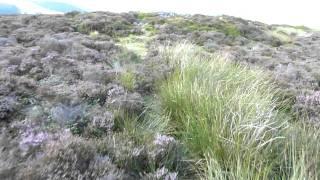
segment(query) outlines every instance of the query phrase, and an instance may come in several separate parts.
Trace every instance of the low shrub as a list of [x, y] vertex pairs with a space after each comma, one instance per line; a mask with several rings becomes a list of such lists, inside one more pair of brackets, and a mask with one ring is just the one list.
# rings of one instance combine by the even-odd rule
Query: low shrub
[[95, 147], [95, 144], [91, 141], [86, 141], [79, 138], [74, 138], [70, 137], [67, 139], [63, 138], [57, 141], [47, 145], [43, 154], [40, 158], [35, 161], [31, 162], [28, 167], [26, 167], [20, 171], [22, 176], [17, 179], [101, 179], [117, 179], [123, 177], [123, 171], [119, 170], [112, 162], [108, 156], [104, 156], [98, 153]]

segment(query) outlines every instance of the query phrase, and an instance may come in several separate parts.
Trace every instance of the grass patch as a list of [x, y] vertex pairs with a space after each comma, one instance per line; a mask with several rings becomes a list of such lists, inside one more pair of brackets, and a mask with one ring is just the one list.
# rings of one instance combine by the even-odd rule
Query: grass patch
[[141, 22], [146, 23], [150, 23], [151, 25], [160, 24], [164, 24], [166, 20], [157, 13], [149, 13], [139, 12], [136, 14], [137, 20], [138, 18]]
[[130, 35], [126, 37], [122, 37], [118, 38], [119, 43], [118, 44], [118, 45], [127, 49], [130, 51], [134, 52], [136, 54], [141, 58], [144, 58], [147, 54], [148, 50], [147, 46], [146, 48], [148, 42], [156, 35], [158, 31], [157, 30], [153, 25], [149, 23], [145, 23], [142, 27], [142, 30], [143, 34], [141, 35], [136, 35], [130, 34]]
[[295, 26], [277, 26], [275, 30], [279, 32], [281, 32], [285, 33], [289, 35], [296, 36], [303, 36], [307, 35], [308, 31], [307, 27], [299, 26], [293, 27]]
[[169, 126], [174, 129], [174, 135], [183, 142], [194, 159], [200, 163], [198, 170], [201, 178], [206, 179], [302, 179], [307, 177], [311, 179], [319, 177], [319, 143], [315, 142], [319, 134], [317, 131], [309, 131], [298, 125], [288, 123], [288, 116], [279, 109], [277, 101], [277, 91], [265, 72], [257, 70], [251, 70], [245, 67], [233, 64], [220, 57], [205, 53], [198, 47], [188, 44], [179, 44], [173, 47], [165, 47], [161, 49], [162, 58], [167, 61], [169, 65], [176, 69], [160, 86], [159, 94], [163, 111], [169, 119]]
[[271, 30], [273, 31], [269, 31], [269, 34], [274, 37], [278, 39], [283, 43], [288, 44], [286, 43], [291, 43], [293, 39], [292, 40], [292, 36], [291, 36], [285, 32], [280, 30]]
[[113, 68], [117, 69], [121, 69], [121, 67], [125, 66], [125, 65], [137, 63], [141, 62], [141, 56], [132, 51], [131, 51], [126, 48], [122, 48], [120, 52], [113, 57], [114, 59], [114, 63], [112, 65]]
[[117, 44], [135, 53], [141, 57], [145, 57], [147, 53], [146, 43], [150, 38], [146, 36], [140, 35], [129, 35], [129, 36], [121, 38], [119, 38], [119, 43]]
[[236, 25], [230, 22], [223, 20], [213, 24], [211, 23], [205, 23], [182, 16], [180, 16], [176, 15], [165, 18], [161, 18], [159, 15], [151, 13], [138, 13], [137, 16], [138, 19], [145, 23], [143, 28], [143, 32], [144, 31], [152, 35], [156, 34], [158, 32], [156, 28], [155, 29], [155, 24], [162, 25], [168, 25], [173, 26], [180, 30], [184, 32], [207, 31], [216, 31], [221, 32], [228, 36], [235, 37], [239, 36], [241, 35], [240, 31]]
[[145, 35], [149, 37], [149, 38], [157, 34], [158, 32], [158, 31], [153, 24], [149, 23], [147, 23], [143, 25], [142, 30], [145, 34]]
[[298, 25], [300, 26], [294, 26], [295, 29], [297, 29], [305, 31], [310, 31], [312, 30], [308, 27], [303, 25]]
[[121, 74], [119, 79], [122, 86], [126, 88], [129, 91], [133, 91], [135, 87], [136, 83], [136, 78], [134, 73], [130, 72], [125, 72]]
[[217, 31], [217, 28], [213, 26], [215, 25], [209, 24], [200, 23], [198, 22], [190, 19], [186, 19], [185, 17], [176, 16], [174, 16], [166, 19], [166, 23], [170, 25], [172, 25], [176, 27], [181, 30], [185, 31], [186, 32], [203, 31]]
[[220, 23], [213, 24], [197, 22], [196, 20], [188, 19], [184, 18], [186, 17], [172, 16], [174, 17], [167, 18], [166, 21], [167, 24], [176, 26], [177, 28], [187, 32], [202, 31], [216, 31], [221, 32], [228, 36], [235, 37], [242, 35], [237, 27], [237, 26], [229, 22], [223, 21], [218, 22]]
[[306, 36], [308, 33], [308, 29], [305, 29], [307, 28], [296, 26], [298, 27], [288, 26], [278, 26], [269, 31], [269, 34], [274, 37], [279, 39], [281, 42], [286, 43], [291, 43], [293, 42], [293, 38], [297, 36]]
[[241, 34], [238, 28], [234, 24], [230, 23], [226, 23], [224, 24], [217, 29], [221, 29], [219, 30], [223, 32], [228, 36], [235, 37], [242, 35]]
[[139, 20], [143, 20], [153, 18], [156, 16], [154, 13], [147, 13], [143, 12], [139, 12], [137, 13], [137, 17]]

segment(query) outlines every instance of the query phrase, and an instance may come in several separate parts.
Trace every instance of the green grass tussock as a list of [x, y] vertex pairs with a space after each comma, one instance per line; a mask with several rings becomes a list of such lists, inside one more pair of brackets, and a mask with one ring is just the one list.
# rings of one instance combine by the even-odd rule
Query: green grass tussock
[[122, 86], [123, 85], [127, 90], [132, 91], [133, 91], [135, 87], [136, 83], [136, 78], [134, 73], [130, 72], [125, 72], [121, 74], [119, 79]]
[[[300, 179], [304, 177], [318, 177], [317, 164], [319, 159], [317, 155], [318, 143], [312, 144], [308, 142], [316, 140], [319, 133], [305, 131], [301, 126], [290, 124], [286, 115], [278, 107], [277, 90], [269, 79], [267, 74], [259, 70], [252, 70], [242, 66], [233, 64], [222, 57], [206, 53], [199, 47], [185, 43], [169, 47], [162, 47], [160, 51], [162, 56], [175, 71], [160, 85], [159, 94], [163, 111], [169, 118], [169, 126], [173, 128], [175, 136], [185, 144], [192, 158], [197, 159], [201, 164], [198, 170], [202, 179]], [[292, 132], [301, 133], [293, 137]], [[310, 157], [315, 157], [312, 162], [310, 166]]]

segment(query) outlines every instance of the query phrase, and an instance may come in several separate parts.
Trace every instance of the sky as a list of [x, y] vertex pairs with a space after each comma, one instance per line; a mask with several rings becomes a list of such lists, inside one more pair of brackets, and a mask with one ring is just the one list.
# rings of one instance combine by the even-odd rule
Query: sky
[[[100, 11], [123, 12], [133, 11], [158, 12], [174, 12], [182, 14], [194, 14], [217, 15], [225, 14], [240, 17], [246, 19], [255, 20], [270, 24], [279, 24], [304, 25], [315, 28], [320, 29], [320, 0], [49, 0], [52, 1], [62, 2], [75, 5], [88, 11]], [[36, 10], [43, 13], [56, 13], [52, 11], [45, 10], [31, 2], [40, 1], [47, 1], [45, 0], [0, 0], [0, 2], [8, 3], [13, 3], [25, 10], [26, 13], [31, 12]]]

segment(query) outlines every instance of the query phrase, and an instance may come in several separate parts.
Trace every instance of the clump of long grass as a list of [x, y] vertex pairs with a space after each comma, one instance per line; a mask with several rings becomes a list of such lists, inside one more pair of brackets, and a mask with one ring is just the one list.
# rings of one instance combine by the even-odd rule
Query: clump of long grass
[[[265, 72], [258, 70], [252, 70], [242, 66], [234, 64], [222, 57], [206, 53], [199, 47], [186, 43], [181, 43], [174, 46], [160, 47], [160, 54], [175, 71], [160, 85], [159, 94], [164, 112], [170, 118], [169, 125], [175, 129], [174, 134], [185, 144], [193, 158], [200, 160], [200, 176], [205, 179], [271, 179], [277, 178], [294, 179], [299, 179], [303, 176], [308, 177], [317, 177], [317, 172], [310, 173], [310, 168], [315, 169], [317, 164], [313, 163], [311, 168], [306, 159], [308, 149], [306, 145], [300, 145], [296, 147], [296, 139], [289, 133], [293, 126], [288, 122], [288, 118], [282, 113], [277, 104], [277, 91]], [[315, 139], [315, 137], [308, 137], [307, 132], [301, 132], [300, 136], [307, 139], [298, 138], [302, 141], [309, 139]], [[300, 126], [293, 129], [301, 130]], [[313, 151], [313, 155], [318, 153]]]

